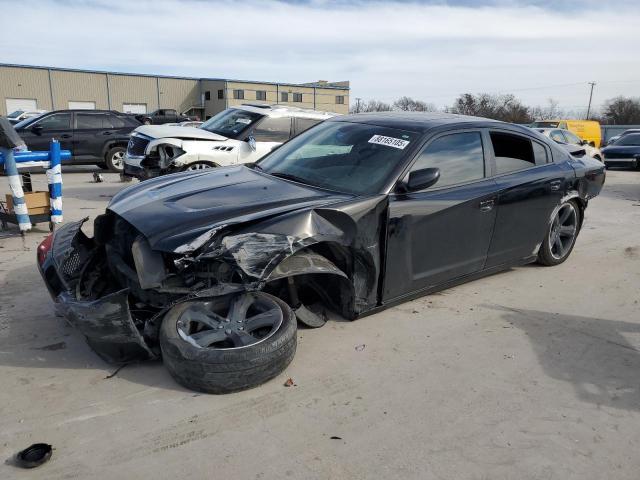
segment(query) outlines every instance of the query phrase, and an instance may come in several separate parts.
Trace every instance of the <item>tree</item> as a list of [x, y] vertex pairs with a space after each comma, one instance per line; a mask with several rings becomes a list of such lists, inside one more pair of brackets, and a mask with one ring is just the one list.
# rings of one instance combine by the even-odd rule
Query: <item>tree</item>
[[640, 99], [619, 96], [605, 102], [603, 109], [603, 113], [602, 118], [606, 123], [611, 124], [623, 125], [636, 124], [640, 123]]
[[393, 107], [389, 104], [378, 100], [372, 99], [367, 102], [363, 102], [359, 99], [357, 99], [356, 104], [353, 105], [350, 110], [350, 113], [378, 112], [381, 111], [391, 111]]
[[539, 106], [533, 107], [530, 112], [534, 120], [548, 120], [561, 118], [565, 117], [565, 116], [559, 107], [559, 102], [552, 98], [548, 98], [546, 107]]
[[405, 111], [428, 112], [432, 112], [437, 110], [434, 104], [424, 102], [419, 100], [415, 100], [407, 96], [403, 96], [394, 102], [393, 107], [397, 110]]
[[512, 94], [500, 95], [495, 95], [486, 93], [482, 93], [475, 95], [467, 93], [460, 96], [449, 110], [450, 112], [459, 114], [484, 117], [514, 123], [530, 123], [532, 119], [529, 108], [524, 105]]

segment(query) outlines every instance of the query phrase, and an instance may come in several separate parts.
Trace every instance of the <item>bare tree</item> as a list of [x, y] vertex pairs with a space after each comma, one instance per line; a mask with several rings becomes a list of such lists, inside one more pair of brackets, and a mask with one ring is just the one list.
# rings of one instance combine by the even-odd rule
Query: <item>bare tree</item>
[[546, 106], [538, 106], [531, 108], [530, 113], [534, 120], [548, 120], [562, 118], [566, 115], [560, 110], [558, 101], [552, 98], [548, 98]]
[[438, 110], [434, 104], [424, 102], [419, 100], [415, 100], [407, 96], [403, 96], [394, 102], [393, 107], [397, 110], [407, 111], [426, 112], [432, 112]]
[[372, 99], [366, 102], [360, 101], [362, 100], [358, 98], [355, 104], [351, 106], [350, 113], [378, 112], [381, 111], [391, 111], [393, 107], [389, 104], [378, 100]]
[[515, 123], [529, 123], [532, 119], [531, 113], [529, 108], [521, 103], [515, 96], [510, 94], [504, 95], [495, 95], [486, 93], [482, 93], [475, 95], [467, 93], [457, 98], [453, 106], [448, 111], [459, 114], [474, 116], [478, 116]]
[[620, 96], [609, 100], [604, 104], [602, 117], [603, 123], [623, 125], [636, 124], [640, 123], [640, 99]]

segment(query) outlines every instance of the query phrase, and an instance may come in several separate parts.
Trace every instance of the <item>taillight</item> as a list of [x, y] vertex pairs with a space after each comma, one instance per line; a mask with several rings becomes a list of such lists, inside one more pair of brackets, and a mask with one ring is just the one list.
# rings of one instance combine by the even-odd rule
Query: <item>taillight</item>
[[41, 242], [37, 248], [37, 255], [38, 262], [41, 266], [44, 262], [48, 253], [51, 249], [53, 241], [53, 233], [51, 233]]

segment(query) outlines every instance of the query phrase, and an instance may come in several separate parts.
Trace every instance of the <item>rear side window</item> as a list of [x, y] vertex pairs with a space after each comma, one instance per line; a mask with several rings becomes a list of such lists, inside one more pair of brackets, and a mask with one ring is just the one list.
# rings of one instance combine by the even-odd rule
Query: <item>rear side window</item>
[[254, 130], [253, 135], [256, 141], [267, 142], [284, 142], [289, 139], [291, 132], [291, 121], [290, 117], [283, 117], [277, 118], [271, 117], [267, 117], [262, 121], [260, 122]]
[[125, 120], [115, 115], [107, 115], [105, 116], [104, 117], [104, 128], [123, 128], [127, 125], [126, 124]]
[[[494, 152], [497, 172], [498, 175], [525, 169], [535, 166], [537, 163], [532, 140], [525, 137], [501, 132], [491, 132], [490, 136]], [[540, 159], [541, 163], [546, 163], [546, 151], [545, 156]]]
[[614, 145], [625, 146], [639, 146], [640, 144], [640, 134], [628, 134], [623, 136], [615, 142], [614, 141]]
[[434, 187], [441, 187], [465, 183], [483, 178], [485, 170], [482, 141], [480, 132], [463, 132], [440, 137], [431, 142], [419, 155], [411, 171], [427, 168], [440, 168], [440, 178]]
[[99, 114], [84, 114], [76, 113], [76, 129], [100, 129], [104, 128], [104, 123], [105, 115]]

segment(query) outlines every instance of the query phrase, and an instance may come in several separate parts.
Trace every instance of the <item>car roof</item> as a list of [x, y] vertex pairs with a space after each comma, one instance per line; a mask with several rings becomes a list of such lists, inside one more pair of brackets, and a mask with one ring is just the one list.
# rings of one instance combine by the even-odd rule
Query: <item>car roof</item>
[[447, 113], [437, 112], [375, 112], [346, 115], [333, 118], [329, 121], [360, 123], [424, 133], [432, 129], [443, 126], [466, 125], [477, 127], [486, 126], [507, 126], [512, 127], [522, 132], [531, 132], [530, 128], [481, 117], [477, 117]]
[[50, 113], [48, 114], [57, 113], [70, 113], [74, 112], [79, 113], [110, 113], [118, 115], [132, 115], [113, 110], [89, 109], [64, 109], [60, 110], [45, 111], [42, 113]]
[[229, 107], [232, 108], [239, 109], [261, 114], [262, 115], [273, 117], [298, 117], [325, 120], [340, 114], [333, 112], [326, 112], [277, 104], [241, 104], [243, 105]]

